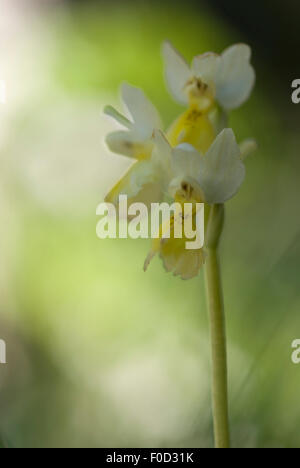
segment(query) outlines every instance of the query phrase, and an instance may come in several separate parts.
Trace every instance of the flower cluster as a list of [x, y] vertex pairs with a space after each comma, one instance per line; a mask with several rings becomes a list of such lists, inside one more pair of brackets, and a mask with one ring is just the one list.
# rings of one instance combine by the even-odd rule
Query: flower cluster
[[[117, 205], [120, 195], [127, 195], [130, 203], [138, 201], [147, 205], [167, 199], [171, 203], [205, 203], [209, 207], [214, 204], [222, 204], [234, 196], [243, 182], [245, 175], [244, 159], [255, 147], [255, 142], [250, 139], [238, 145], [233, 131], [227, 127], [227, 116], [229, 111], [242, 105], [249, 97], [255, 83], [255, 72], [250, 62], [251, 52], [249, 46], [242, 44], [235, 45], [225, 50], [222, 54], [208, 53], [194, 57], [190, 67], [184, 59], [172, 46], [169, 42], [165, 42], [162, 49], [165, 66], [165, 77], [170, 92], [176, 101], [187, 108], [164, 133], [159, 113], [141, 90], [127, 84], [123, 84], [121, 90], [122, 99], [128, 112], [126, 117], [110, 106], [105, 107], [105, 113], [114, 118], [124, 129], [109, 134], [106, 139], [107, 145], [112, 152], [124, 155], [134, 160], [132, 166], [107, 195], [106, 201]], [[145, 264], [145, 270], [154, 256], [159, 253], [167, 270], [186, 279], [196, 276], [205, 260], [205, 248], [194, 250], [185, 249], [185, 239], [179, 239], [171, 235], [167, 239], [164, 235], [164, 226], [162, 224], [158, 239], [154, 240]], [[183, 214], [175, 214], [167, 226], [172, 228], [179, 221], [177, 217]], [[197, 216], [196, 210], [191, 216]]]

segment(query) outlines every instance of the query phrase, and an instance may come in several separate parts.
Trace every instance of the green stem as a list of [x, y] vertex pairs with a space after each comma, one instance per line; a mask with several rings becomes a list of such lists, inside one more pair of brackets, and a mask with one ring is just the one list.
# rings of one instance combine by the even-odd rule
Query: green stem
[[227, 362], [226, 339], [225, 324], [224, 307], [220, 268], [218, 254], [218, 248], [224, 221], [224, 205], [214, 205], [211, 209], [206, 237], [207, 253], [205, 272], [206, 274], [206, 289], [210, 323], [212, 354], [212, 396], [214, 425], [215, 445], [216, 448], [229, 448], [230, 444], [228, 406], [227, 372]]

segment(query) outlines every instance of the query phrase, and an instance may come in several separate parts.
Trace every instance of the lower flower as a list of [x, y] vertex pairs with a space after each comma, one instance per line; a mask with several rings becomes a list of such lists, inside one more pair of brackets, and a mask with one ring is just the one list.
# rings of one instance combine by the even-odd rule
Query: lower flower
[[179, 276], [184, 280], [190, 279], [198, 275], [200, 269], [204, 263], [205, 259], [205, 253], [203, 245], [204, 241], [204, 216], [202, 217], [204, 205], [185, 203], [179, 204], [179, 209], [166, 221], [160, 227], [159, 237], [153, 241], [151, 249], [146, 259], [144, 266], [144, 271], [146, 271], [152, 259], [158, 254], [162, 260], [164, 267], [167, 272], [172, 272], [174, 276]]

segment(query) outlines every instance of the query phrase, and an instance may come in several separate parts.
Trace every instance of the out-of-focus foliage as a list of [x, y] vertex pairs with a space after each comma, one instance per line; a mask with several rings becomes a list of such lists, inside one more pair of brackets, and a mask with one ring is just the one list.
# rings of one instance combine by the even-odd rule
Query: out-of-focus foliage
[[[148, 241], [116, 240], [99, 241], [96, 237], [96, 207], [111, 184], [125, 168], [122, 158], [108, 153], [102, 140], [111, 123], [100, 114], [105, 103], [117, 103], [118, 84], [123, 80], [143, 88], [160, 110], [167, 127], [181, 108], [172, 101], [164, 86], [160, 48], [161, 41], [168, 37], [188, 57], [210, 50], [220, 52], [231, 43], [246, 40], [229, 29], [222, 19], [203, 9], [201, 15], [178, 6], [173, 9], [121, 2], [116, 5], [99, 8], [77, 7], [68, 11], [58, 6], [34, 19], [31, 33], [37, 52], [30, 41], [21, 60], [33, 67], [20, 84], [21, 92], [27, 90], [30, 79], [36, 84], [28, 99], [19, 99], [13, 109], [7, 111], [8, 127], [1, 145], [1, 246], [0, 287], [1, 322], [0, 335], [8, 344], [8, 365], [0, 367], [0, 431], [12, 445], [21, 447], [100, 446], [204, 447], [212, 445], [210, 402], [210, 352], [202, 276], [188, 283], [166, 274], [157, 259], [146, 274], [141, 271], [149, 246]], [[239, 140], [251, 136], [259, 141], [259, 151], [247, 161], [247, 179], [239, 195], [228, 204], [226, 227], [222, 248], [225, 296], [228, 328], [232, 427], [234, 445], [239, 447], [300, 446], [298, 403], [300, 377], [297, 367], [291, 363], [291, 342], [300, 335], [298, 277], [300, 224], [298, 214], [299, 135], [285, 127], [275, 100], [269, 100], [271, 82], [268, 62], [260, 63], [253, 49], [254, 63], [257, 73], [257, 86], [251, 102], [232, 114], [231, 123]], [[17, 44], [17, 61], [23, 49]]]

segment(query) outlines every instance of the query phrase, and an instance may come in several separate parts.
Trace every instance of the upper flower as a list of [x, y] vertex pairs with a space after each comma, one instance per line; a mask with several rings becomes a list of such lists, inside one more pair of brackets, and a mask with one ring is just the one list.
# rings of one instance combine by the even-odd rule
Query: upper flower
[[153, 105], [147, 98], [142, 90], [125, 83], [121, 86], [121, 96], [124, 104], [130, 116], [131, 120], [121, 114], [111, 106], [105, 107], [104, 112], [112, 117], [126, 129], [113, 132], [106, 137], [106, 143], [111, 151], [120, 154], [136, 159], [141, 160], [150, 158], [153, 146], [151, 139], [154, 130], [162, 126], [160, 117], [156, 109]]
[[165, 73], [168, 86], [171, 93], [178, 102], [185, 105], [193, 103], [197, 103], [198, 107], [203, 111], [210, 110], [216, 101], [225, 110], [237, 108], [247, 100], [250, 95], [255, 82], [255, 72], [250, 62], [251, 56], [251, 50], [249, 46], [245, 44], [239, 44], [231, 46], [220, 55], [210, 52], [194, 57], [190, 67], [185, 60], [180, 54], [168, 41], [163, 44], [163, 55], [165, 62]]

